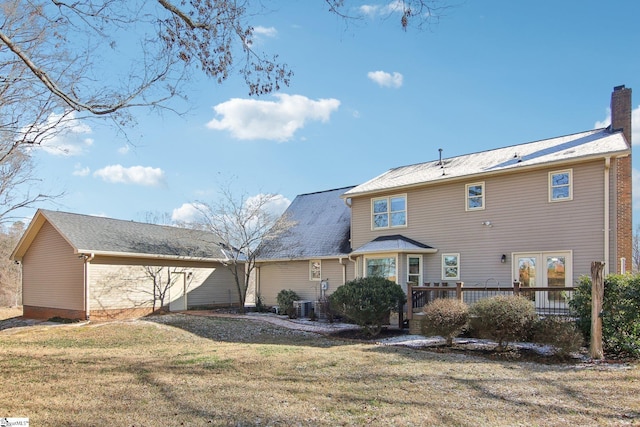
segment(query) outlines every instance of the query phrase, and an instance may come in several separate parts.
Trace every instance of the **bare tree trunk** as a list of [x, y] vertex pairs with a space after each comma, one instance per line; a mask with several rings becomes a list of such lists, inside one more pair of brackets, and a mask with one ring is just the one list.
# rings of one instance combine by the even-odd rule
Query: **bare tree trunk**
[[603, 262], [595, 261], [591, 263], [592, 289], [591, 329], [590, 356], [595, 359], [600, 359], [604, 358], [602, 336], [602, 319], [601, 315], [604, 295], [603, 270], [605, 263]]

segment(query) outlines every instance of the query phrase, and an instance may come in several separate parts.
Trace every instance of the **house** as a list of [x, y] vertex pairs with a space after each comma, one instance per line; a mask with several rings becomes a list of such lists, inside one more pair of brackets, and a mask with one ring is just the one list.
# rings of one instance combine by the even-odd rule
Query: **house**
[[161, 309], [180, 310], [196, 307], [228, 306], [239, 302], [232, 274], [223, 265], [226, 255], [218, 239], [208, 232], [39, 209], [10, 257], [22, 265], [23, 307], [24, 317], [46, 319], [54, 317], [99, 320], [136, 317]]
[[[614, 88], [611, 101], [612, 123], [609, 127], [449, 158], [440, 156], [430, 161], [391, 169], [360, 185], [345, 190], [340, 197], [350, 209], [349, 246], [328, 255], [333, 265], [346, 265], [346, 274], [336, 277], [338, 285], [346, 278], [382, 275], [407, 288], [407, 284], [464, 282], [464, 287], [511, 286], [513, 281], [521, 281], [523, 286], [572, 286], [580, 276], [590, 274], [591, 261], [605, 261], [606, 273], [626, 272], [631, 261], [631, 89], [621, 86]], [[313, 247], [322, 244], [323, 234], [307, 238], [305, 220], [297, 226], [292, 243], [300, 246], [297, 255], [277, 259], [277, 266], [265, 257], [261, 270], [260, 290], [268, 301], [281, 288], [301, 289], [309, 286], [313, 273]], [[338, 197], [335, 191], [299, 196], [291, 207], [293, 216], [313, 205], [313, 217], [319, 220], [329, 218], [341, 209], [328, 202]], [[328, 276], [326, 262], [322, 259], [322, 277]], [[335, 236], [329, 232], [325, 238], [334, 242]], [[306, 292], [304, 298], [313, 298], [313, 293]], [[340, 217], [346, 222], [347, 211]]]
[[256, 279], [257, 293], [266, 305], [275, 305], [278, 292], [284, 289], [294, 290], [302, 300], [317, 301], [321, 295], [328, 295], [338, 286], [355, 277], [355, 263], [348, 259], [351, 249], [349, 244], [351, 215], [350, 209], [339, 196], [355, 187], [345, 187], [326, 191], [297, 195], [282, 217], [292, 224], [288, 231], [276, 237], [261, 251], [256, 267]]

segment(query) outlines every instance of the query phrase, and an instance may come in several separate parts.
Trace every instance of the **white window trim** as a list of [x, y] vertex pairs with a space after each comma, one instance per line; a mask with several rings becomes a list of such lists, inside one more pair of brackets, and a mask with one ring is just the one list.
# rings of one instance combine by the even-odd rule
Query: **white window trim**
[[[407, 194], [405, 193], [403, 194], [398, 194], [382, 197], [372, 198], [370, 202], [370, 212], [371, 230], [382, 230], [392, 228], [406, 228], [408, 224], [408, 203]], [[391, 224], [391, 199], [400, 197], [403, 197], [405, 201], [405, 225], [397, 225], [395, 226]], [[375, 214], [374, 211], [374, 203], [379, 200], [387, 200], [387, 205], [388, 225], [385, 227], [376, 227], [374, 219]]]
[[[466, 211], [476, 211], [485, 209], [485, 182], [484, 181], [480, 182], [470, 183], [465, 185], [465, 207]], [[480, 207], [469, 207], [469, 187], [474, 186], [481, 186], [482, 190], [481, 198], [482, 204]]]
[[419, 286], [422, 285], [423, 277], [423, 256], [419, 254], [407, 254], [406, 257], [406, 280], [408, 284], [410, 282], [409, 278], [410, 272], [409, 274], [410, 268], [409, 259], [412, 258], [418, 258], [419, 260], [419, 273], [420, 280], [415, 284]]
[[379, 254], [368, 256], [363, 256], [363, 277], [367, 277], [367, 261], [371, 259], [378, 259], [395, 258], [395, 264], [396, 272], [395, 270], [396, 278], [396, 284], [399, 279], [398, 272], [399, 274], [399, 269], [398, 258], [397, 254], [393, 253], [388, 253], [384, 254]]
[[[318, 259], [314, 260], [310, 260], [309, 263], [309, 280], [312, 281], [321, 281], [322, 275], [322, 261]], [[315, 263], [316, 262], [319, 264], [320, 268], [320, 273], [318, 278], [314, 278], [313, 275], [313, 263]]]
[[[569, 201], [573, 199], [573, 169], [565, 169], [563, 170], [558, 170], [549, 172], [548, 177], [548, 198], [550, 203]], [[563, 198], [553, 199], [553, 175], [557, 174], [561, 174], [563, 173], [568, 173], [569, 179], [569, 185], [568, 183], [569, 190], [569, 194], [567, 198]]]
[[[460, 253], [444, 253], [442, 254], [441, 263], [441, 277], [443, 281], [445, 281], [456, 280], [456, 281], [460, 280], [460, 272], [461, 268], [460, 261]], [[445, 273], [445, 257], [449, 257], [447, 256], [455, 256], [457, 259], [457, 276], [455, 277], [447, 277]]]

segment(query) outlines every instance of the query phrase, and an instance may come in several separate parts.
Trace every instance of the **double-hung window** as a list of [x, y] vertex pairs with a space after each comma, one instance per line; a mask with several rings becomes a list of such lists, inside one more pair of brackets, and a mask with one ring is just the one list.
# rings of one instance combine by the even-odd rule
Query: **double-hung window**
[[321, 261], [319, 260], [313, 260], [309, 261], [309, 280], [312, 281], [320, 281], [321, 279]]
[[460, 253], [449, 253], [442, 255], [442, 280], [460, 280]]
[[549, 201], [552, 202], [570, 200], [572, 200], [572, 169], [566, 170], [549, 172]]
[[422, 255], [407, 255], [407, 282], [411, 283], [415, 286], [422, 284]]
[[477, 210], [481, 210], [485, 208], [485, 187], [484, 182], [479, 182], [477, 183], [468, 184], [465, 186], [466, 194], [466, 211]]
[[397, 195], [394, 196], [372, 199], [372, 229], [380, 229], [398, 227], [403, 227], [407, 225], [407, 210], [406, 195]]

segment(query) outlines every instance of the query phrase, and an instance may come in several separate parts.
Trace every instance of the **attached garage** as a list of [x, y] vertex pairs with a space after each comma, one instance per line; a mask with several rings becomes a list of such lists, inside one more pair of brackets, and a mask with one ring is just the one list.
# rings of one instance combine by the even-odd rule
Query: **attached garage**
[[202, 231], [39, 209], [10, 258], [22, 265], [22, 277], [24, 317], [41, 319], [56, 318], [103, 320], [137, 317], [159, 310], [179, 310], [239, 305], [234, 277], [224, 265], [226, 257], [222, 244], [215, 235]]

